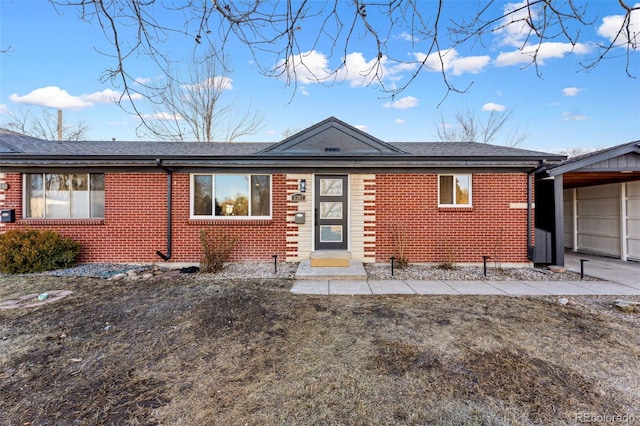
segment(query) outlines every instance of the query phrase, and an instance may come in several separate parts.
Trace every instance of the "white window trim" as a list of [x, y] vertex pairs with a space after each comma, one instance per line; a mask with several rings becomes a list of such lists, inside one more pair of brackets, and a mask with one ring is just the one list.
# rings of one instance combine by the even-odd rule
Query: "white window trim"
[[[263, 220], [272, 218], [273, 206], [273, 194], [272, 190], [273, 182], [273, 175], [269, 174], [253, 173], [244, 174], [240, 173], [190, 173], [189, 209], [190, 219], [197, 220]], [[270, 196], [269, 209], [269, 216], [216, 216], [215, 214], [209, 215], [194, 215], [194, 182], [195, 176], [212, 176], [212, 203], [215, 203], [215, 176], [248, 176], [249, 178], [252, 176], [269, 176], [269, 192]], [[249, 211], [251, 211], [251, 188], [249, 188], [249, 194], [248, 199], [249, 201]], [[211, 208], [214, 213], [216, 208]]]
[[[473, 207], [473, 175], [470, 173], [444, 173], [442, 174], [437, 175], [438, 188], [437, 186], [438, 207], [453, 208], [464, 208]], [[454, 180], [454, 189], [455, 187], [455, 178], [458, 176], [469, 176], [469, 204], [455, 204], [455, 192], [453, 195], [454, 204], [442, 204], [440, 201], [440, 186], [441, 176], [453, 176]]]

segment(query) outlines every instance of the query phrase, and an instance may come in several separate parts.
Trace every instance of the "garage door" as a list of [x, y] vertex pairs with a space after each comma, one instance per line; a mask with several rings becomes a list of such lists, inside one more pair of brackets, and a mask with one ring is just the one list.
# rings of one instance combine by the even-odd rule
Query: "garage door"
[[563, 199], [564, 225], [564, 244], [565, 248], [574, 248], [574, 242], [573, 238], [574, 234], [574, 222], [573, 224], [574, 217], [573, 188], [568, 190], [564, 190]]
[[640, 260], [640, 181], [630, 182], [626, 184], [626, 221], [627, 243], [627, 255], [629, 259]]
[[620, 184], [612, 184], [581, 188], [577, 188], [577, 201], [576, 205], [577, 223], [577, 242], [580, 250], [596, 253], [619, 257], [621, 256], [620, 232], [620, 218], [621, 214], [620, 207]]

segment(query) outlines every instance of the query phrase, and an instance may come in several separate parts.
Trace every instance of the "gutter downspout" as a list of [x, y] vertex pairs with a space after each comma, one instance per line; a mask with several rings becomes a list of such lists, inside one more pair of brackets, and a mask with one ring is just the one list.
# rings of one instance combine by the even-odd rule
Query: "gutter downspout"
[[534, 248], [532, 245], [532, 227], [533, 223], [532, 212], [532, 200], [533, 196], [532, 191], [532, 183], [534, 183], [533, 176], [546, 166], [546, 160], [541, 160], [539, 166], [533, 169], [527, 173], [527, 257], [529, 261], [533, 260], [533, 256]]
[[164, 260], [167, 261], [171, 259], [172, 253], [172, 171], [162, 165], [162, 159], [156, 159], [156, 165], [164, 170], [167, 174], [167, 253], [165, 254], [160, 251], [156, 251], [156, 254]]

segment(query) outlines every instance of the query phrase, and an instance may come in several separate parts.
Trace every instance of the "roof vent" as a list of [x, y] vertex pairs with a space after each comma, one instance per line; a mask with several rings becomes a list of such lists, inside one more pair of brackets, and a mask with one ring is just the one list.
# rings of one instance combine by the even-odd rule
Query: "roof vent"
[[338, 147], [325, 147], [324, 150], [326, 152], [340, 152], [340, 148]]

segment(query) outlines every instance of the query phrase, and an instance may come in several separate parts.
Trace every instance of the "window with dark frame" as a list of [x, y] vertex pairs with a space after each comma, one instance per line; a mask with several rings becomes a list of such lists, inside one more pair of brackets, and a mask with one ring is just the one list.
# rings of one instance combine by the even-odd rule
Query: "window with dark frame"
[[25, 201], [24, 218], [50, 219], [104, 218], [105, 210], [104, 174], [80, 174], [38, 173], [38, 174], [24, 174]]

